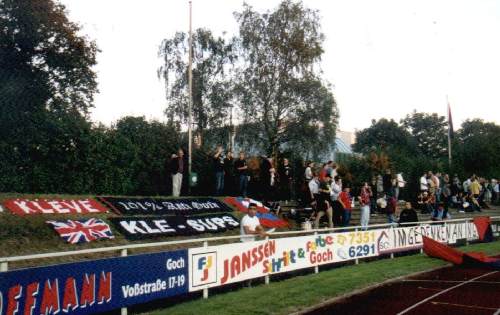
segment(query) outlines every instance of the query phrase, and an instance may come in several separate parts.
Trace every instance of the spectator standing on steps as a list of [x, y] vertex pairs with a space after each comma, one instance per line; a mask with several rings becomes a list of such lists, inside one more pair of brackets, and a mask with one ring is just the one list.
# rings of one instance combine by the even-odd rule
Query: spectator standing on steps
[[183, 150], [179, 148], [177, 154], [173, 154], [170, 161], [169, 167], [171, 175], [172, 181], [172, 195], [175, 197], [179, 197], [181, 192], [183, 175], [184, 169], [184, 154]]
[[360, 224], [363, 228], [365, 231], [367, 228], [369, 223], [370, 215], [370, 198], [372, 194], [370, 187], [367, 182], [365, 182], [361, 190], [359, 198], [360, 206], [361, 217], [360, 218]]
[[239, 183], [239, 195], [245, 198], [247, 197], [247, 190], [249, 178], [248, 168], [246, 160], [244, 151], [239, 152], [239, 159], [235, 162], [234, 166], [235, 166], [237, 176]]
[[392, 177], [390, 169], [387, 169], [384, 175], [383, 176], [383, 189], [385, 194], [393, 196], [393, 184]]
[[344, 211], [343, 212], [343, 226], [349, 226], [352, 210], [352, 198], [350, 194], [350, 187], [345, 186], [347, 187], [343, 187], [343, 191], [340, 194], [338, 199], [341, 203], [343, 207]]
[[314, 163], [310, 161], [309, 160], [306, 164], [306, 167], [304, 175], [305, 181], [306, 186], [309, 182], [309, 181], [313, 179], [313, 171]]
[[392, 224], [393, 223], [396, 221], [395, 218], [396, 213], [398, 208], [397, 201], [394, 196], [389, 196], [387, 203], [386, 212], [388, 220], [388, 223]]
[[222, 146], [218, 146], [215, 153], [213, 157], [213, 161], [215, 176], [215, 195], [218, 196], [222, 195], [224, 188], [224, 161], [225, 157], [223, 153], [223, 149]]
[[282, 200], [288, 201], [292, 199], [291, 192], [292, 194], [293, 172], [293, 171], [288, 159], [284, 158], [282, 166], [281, 166], [278, 171], [280, 182], [282, 196], [281, 197]]
[[235, 188], [234, 165], [234, 161], [233, 156], [231, 151], [228, 151], [226, 158], [224, 160], [224, 190], [227, 196], [234, 196], [235, 192]]
[[319, 228], [320, 220], [322, 216], [326, 214], [328, 218], [328, 223], [330, 228], [333, 228], [333, 214], [331, 205], [330, 201], [331, 187], [331, 180], [330, 175], [326, 174], [323, 180], [320, 180], [319, 189], [319, 195], [318, 202], [316, 208], [315, 228]]
[[427, 179], [427, 175], [425, 172], [420, 178], [420, 182], [419, 180], [420, 186], [420, 192], [422, 192], [422, 193], [429, 190], [429, 188]]
[[340, 177], [336, 176], [332, 184], [331, 189], [331, 202], [333, 214], [333, 222], [335, 226], [340, 226], [343, 222], [344, 208], [338, 199], [339, 196], [342, 191], [342, 181]]

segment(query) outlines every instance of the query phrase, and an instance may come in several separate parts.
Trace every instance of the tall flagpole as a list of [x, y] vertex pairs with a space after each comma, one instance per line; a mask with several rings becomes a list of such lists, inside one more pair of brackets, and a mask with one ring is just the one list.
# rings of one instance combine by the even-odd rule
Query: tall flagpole
[[448, 126], [448, 157], [449, 167], [451, 168], [452, 159], [451, 146], [451, 137], [452, 129], [451, 131], [452, 125], [450, 122], [451, 116], [451, 110], [448, 98], [448, 95], [446, 95], [447, 107]]
[[192, 94], [192, 59], [193, 55], [192, 34], [192, 3], [193, 2], [189, 1], [189, 63], [188, 70], [189, 100], [188, 111], [189, 115], [188, 122], [188, 184], [189, 193], [191, 189], [190, 184], [192, 168], [192, 105], [193, 101]]

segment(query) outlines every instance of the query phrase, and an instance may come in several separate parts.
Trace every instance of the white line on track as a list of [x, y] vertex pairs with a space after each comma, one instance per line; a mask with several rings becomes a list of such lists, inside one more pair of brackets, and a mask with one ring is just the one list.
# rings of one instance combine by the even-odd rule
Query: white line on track
[[481, 310], [492, 310], [496, 311], [498, 309], [494, 308], [480, 306], [470, 305], [459, 304], [442, 302], [430, 302], [431, 304], [436, 305], [443, 305], [454, 306], [462, 308], [483, 309]]
[[432, 288], [420, 287], [419, 285], [418, 289], [425, 290], [436, 291], [440, 291], [443, 289], [437, 288]]
[[[473, 281], [490, 275], [498, 272], [499, 271], [494, 271], [471, 279], [451, 287], [433, 295], [413, 305], [398, 313], [396, 314], [399, 315], [404, 314], [413, 309], [421, 305], [438, 296], [445, 293], [469, 283], [473, 282]], [[499, 315], [497, 314], [495, 313], [495, 315]]]
[[500, 315], [500, 308], [493, 314], [494, 315]]
[[[405, 279], [400, 282], [417, 282], [436, 283], [462, 283], [465, 281], [453, 280], [434, 280], [428, 279], [430, 280], [420, 279]], [[476, 281], [473, 283], [482, 284], [500, 284], [500, 281]]]

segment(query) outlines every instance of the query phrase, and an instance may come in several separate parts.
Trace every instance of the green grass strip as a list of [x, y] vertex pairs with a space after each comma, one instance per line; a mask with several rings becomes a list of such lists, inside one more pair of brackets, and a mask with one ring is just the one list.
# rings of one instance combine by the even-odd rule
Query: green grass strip
[[[255, 287], [243, 289], [210, 297], [206, 300], [201, 299], [176, 305], [171, 307], [153, 312], [153, 314], [198, 314], [209, 315], [276, 314], [288, 314], [317, 304], [331, 298], [394, 278], [447, 265], [444, 261], [427, 257], [426, 255], [420, 254], [390, 259], [386, 259], [352, 265], [305, 276], [300, 276], [285, 280]], [[469, 251], [482, 251], [490, 255], [500, 254], [500, 241], [487, 244], [476, 244], [463, 247], [460, 250]]]

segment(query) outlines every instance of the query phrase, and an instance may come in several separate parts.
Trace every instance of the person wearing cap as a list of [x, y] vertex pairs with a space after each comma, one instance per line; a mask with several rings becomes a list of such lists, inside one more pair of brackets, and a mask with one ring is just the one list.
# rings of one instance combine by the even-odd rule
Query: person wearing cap
[[258, 236], [264, 237], [268, 235], [260, 224], [258, 217], [256, 216], [257, 212], [257, 205], [254, 203], [250, 203], [248, 207], [248, 211], [246, 215], [242, 219], [240, 223], [240, 232], [241, 236], [240, 240], [243, 242], [255, 241], [255, 235], [260, 235]]

